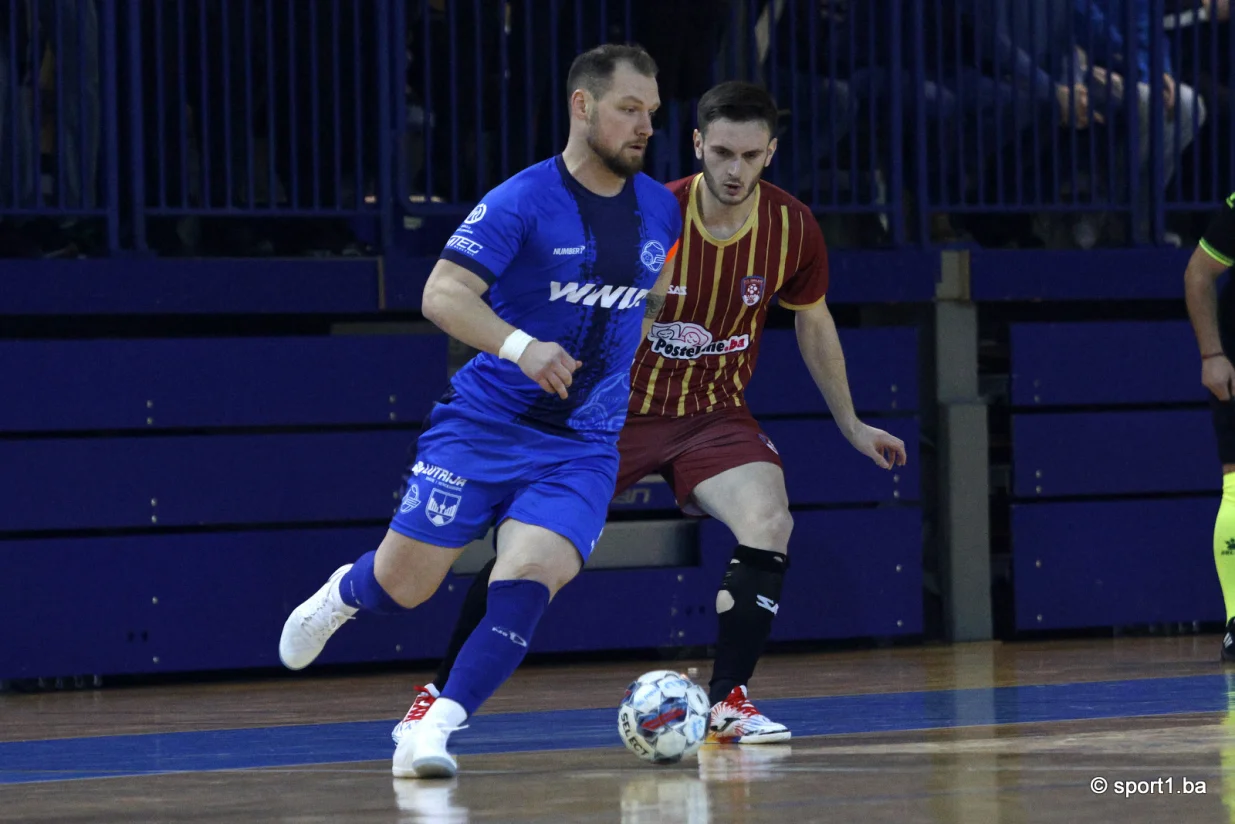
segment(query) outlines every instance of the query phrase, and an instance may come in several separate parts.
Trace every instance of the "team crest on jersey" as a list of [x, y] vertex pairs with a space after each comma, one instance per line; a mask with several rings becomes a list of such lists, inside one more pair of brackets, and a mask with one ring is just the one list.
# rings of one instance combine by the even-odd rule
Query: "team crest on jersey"
[[762, 276], [754, 275], [743, 277], [740, 283], [742, 302], [748, 306], [753, 306], [759, 303], [763, 297], [765, 280]]
[[432, 489], [429, 495], [425, 511], [426, 516], [431, 523], [439, 527], [447, 525], [455, 520], [461, 500], [461, 495], [449, 493], [438, 489]]
[[654, 274], [658, 274], [661, 270], [666, 259], [666, 251], [663, 245], [655, 240], [649, 240], [642, 248], [640, 259], [643, 265]]
[[400, 505], [400, 512], [405, 514], [413, 511], [420, 505], [421, 501], [417, 484], [411, 483], [407, 492], [403, 498]]
[[479, 203], [465, 219], [464, 224], [475, 224], [483, 219], [487, 211], [487, 206], [483, 203]]

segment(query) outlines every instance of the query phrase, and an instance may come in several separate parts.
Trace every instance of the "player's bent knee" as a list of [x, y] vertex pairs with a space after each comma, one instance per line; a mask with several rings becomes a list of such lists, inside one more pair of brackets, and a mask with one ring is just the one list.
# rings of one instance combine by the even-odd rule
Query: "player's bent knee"
[[539, 582], [549, 589], [551, 597], [563, 586], [575, 577], [582, 567], [582, 560], [574, 544], [568, 539], [550, 530], [511, 519], [503, 523], [498, 532], [498, 554], [490, 579], [490, 583], [505, 580], [531, 580]]
[[377, 551], [374, 563], [374, 574], [379, 584], [394, 601], [406, 609], [415, 607], [427, 600], [437, 591], [450, 568], [462, 552], [462, 548], [454, 549], [433, 546], [389, 530]]
[[581, 567], [578, 563], [571, 563], [560, 559], [540, 561], [527, 561], [509, 565], [503, 570], [500, 558], [490, 578], [490, 584], [505, 580], [529, 580], [541, 583], [548, 589], [551, 598], [576, 575]]
[[783, 552], [787, 550], [787, 545], [792, 533], [794, 522], [788, 509], [779, 505], [752, 508], [746, 515], [740, 530], [735, 530], [740, 543], [757, 548]]

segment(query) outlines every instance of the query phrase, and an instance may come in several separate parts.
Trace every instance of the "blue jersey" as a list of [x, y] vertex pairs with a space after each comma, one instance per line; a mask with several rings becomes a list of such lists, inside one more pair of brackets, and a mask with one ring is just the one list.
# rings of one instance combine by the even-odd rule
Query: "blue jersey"
[[629, 400], [631, 367], [640, 339], [644, 300], [678, 241], [681, 229], [680, 206], [667, 188], [641, 173], [631, 177], [617, 196], [603, 197], [584, 188], [568, 172], [560, 155], [523, 170], [487, 194], [448, 241], [441, 257], [475, 273], [490, 285], [487, 297], [497, 316], [541, 341], [556, 342], [583, 365], [575, 372], [567, 400], [543, 390], [513, 363], [482, 352], [452, 378], [453, 390], [476, 406], [539, 429], [579, 439], [614, 443], [624, 422]]

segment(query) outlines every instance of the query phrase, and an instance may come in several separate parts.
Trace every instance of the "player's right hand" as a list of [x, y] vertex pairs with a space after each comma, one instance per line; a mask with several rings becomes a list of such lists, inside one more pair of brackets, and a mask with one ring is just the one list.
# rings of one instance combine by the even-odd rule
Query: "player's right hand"
[[558, 394], [564, 401], [568, 396], [568, 389], [572, 383], [572, 374], [583, 364], [571, 356], [557, 343], [542, 341], [534, 341], [528, 345], [519, 359], [518, 364], [523, 373], [538, 384], [547, 392]]
[[1226, 401], [1231, 400], [1233, 392], [1235, 392], [1235, 366], [1225, 357], [1215, 357], [1202, 361], [1202, 382], [1219, 400]]

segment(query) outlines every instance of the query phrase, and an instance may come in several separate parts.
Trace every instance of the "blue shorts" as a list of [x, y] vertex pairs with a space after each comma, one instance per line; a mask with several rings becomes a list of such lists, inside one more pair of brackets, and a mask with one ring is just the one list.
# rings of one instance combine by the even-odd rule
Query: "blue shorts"
[[572, 440], [511, 421], [495, 420], [457, 396], [434, 407], [416, 443], [405, 494], [389, 527], [402, 535], [437, 547], [458, 548], [485, 536], [489, 528], [509, 518], [548, 529], [572, 541], [585, 563], [604, 528], [609, 503], [614, 494], [619, 460], [616, 445]]

